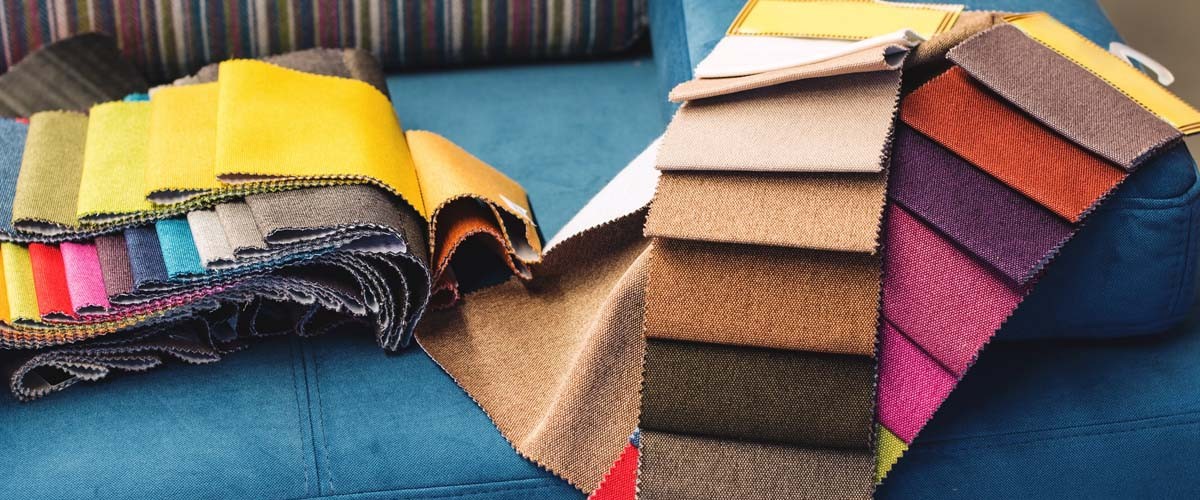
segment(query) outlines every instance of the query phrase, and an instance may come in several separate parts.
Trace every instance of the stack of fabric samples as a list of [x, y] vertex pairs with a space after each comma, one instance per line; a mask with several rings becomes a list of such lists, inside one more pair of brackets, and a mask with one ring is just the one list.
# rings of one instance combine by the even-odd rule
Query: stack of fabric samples
[[[508, 272], [527, 279], [540, 253], [540, 240], [522, 187], [446, 139], [430, 132], [403, 131], [395, 116], [378, 63], [363, 51], [315, 49], [258, 60], [227, 61], [145, 94], [89, 106], [87, 112], [43, 110], [53, 101], [10, 108], [35, 111], [26, 119], [0, 121], [0, 175], [5, 179], [1, 217], [0, 340], [12, 393], [26, 400], [119, 371], [143, 371], [171, 359], [194, 363], [215, 361], [259, 336], [282, 334], [316, 335], [350, 328], [372, 331], [381, 347], [391, 351], [405, 346], [428, 305], [453, 305], [462, 289], [474, 289]], [[104, 46], [105, 42], [65, 40], [30, 57], [68, 59], [88, 56], [78, 48]], [[127, 90], [123, 85], [97, 86], [112, 73], [74, 73], [65, 88]], [[84, 107], [79, 101], [108, 96], [64, 92], [65, 108]], [[37, 83], [28, 79], [0, 88], [0, 95], [19, 96], [29, 93], [9, 90]]]

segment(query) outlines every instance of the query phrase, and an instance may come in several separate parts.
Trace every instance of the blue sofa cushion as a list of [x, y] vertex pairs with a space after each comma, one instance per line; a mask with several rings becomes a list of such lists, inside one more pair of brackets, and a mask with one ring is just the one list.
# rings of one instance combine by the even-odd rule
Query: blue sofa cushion
[[[1183, 144], [1145, 165], [1087, 220], [1084, 227], [1049, 267], [1042, 280], [997, 336], [1001, 341], [1028, 338], [1111, 337], [1158, 333], [1185, 319], [1197, 289], [1197, 260], [1200, 256], [1195, 217], [1200, 204], [1196, 166]], [[659, 93], [664, 96], [674, 85], [691, 78], [691, 69], [710, 52], [743, 5], [745, 0], [655, 0], [650, 3], [651, 32], [659, 80]], [[1018, 12], [1044, 10], [1104, 47], [1120, 37], [1094, 0], [968, 0], [964, 2], [970, 9]], [[669, 116], [675, 108], [662, 99], [664, 116]]]

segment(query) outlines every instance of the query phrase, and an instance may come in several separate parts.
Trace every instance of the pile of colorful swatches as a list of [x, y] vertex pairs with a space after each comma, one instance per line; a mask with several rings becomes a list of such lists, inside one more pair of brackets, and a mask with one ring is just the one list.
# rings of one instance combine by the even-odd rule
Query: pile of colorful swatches
[[[38, 111], [26, 120], [0, 122], [0, 176], [7, 180], [0, 216], [0, 289], [0, 348], [7, 350], [11, 390], [23, 400], [118, 371], [143, 371], [171, 358], [189, 362], [211, 362], [255, 337], [288, 333], [315, 335], [349, 327], [373, 332], [381, 348], [392, 350], [405, 346], [428, 304], [450, 305], [458, 298], [460, 285], [468, 289], [494, 278], [497, 264], [526, 279], [541, 250], [525, 192], [514, 182], [437, 134], [400, 129], [378, 65], [366, 52], [317, 49], [253, 61], [227, 61], [145, 95], [93, 105], [87, 114], [68, 111]], [[457, 248], [479, 246], [468, 266], [454, 261]]]

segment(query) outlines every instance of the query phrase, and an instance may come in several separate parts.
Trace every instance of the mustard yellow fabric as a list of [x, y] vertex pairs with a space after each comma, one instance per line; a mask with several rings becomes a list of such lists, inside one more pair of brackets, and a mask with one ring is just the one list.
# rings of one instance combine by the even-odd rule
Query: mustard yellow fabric
[[6, 286], [8, 309], [8, 319], [15, 321], [40, 321], [40, 314], [34, 284], [31, 260], [27, 248], [16, 243], [0, 243], [0, 255], [3, 261], [4, 279]]
[[1006, 16], [1005, 20], [1014, 25], [1031, 37], [1096, 75], [1152, 113], [1158, 116], [1185, 134], [1200, 133], [1200, 111], [1185, 102], [1148, 76], [1053, 18], [1044, 11]]
[[921, 4], [903, 4], [862, 0], [750, 0], [739, 14], [727, 32], [731, 35], [761, 35], [791, 37], [860, 40], [905, 29], [909, 29], [926, 38], [950, 29], [963, 9], [963, 5]]
[[358, 180], [374, 183], [403, 198], [423, 216], [428, 217], [407, 143], [390, 102], [379, 90], [361, 81], [304, 73], [259, 61], [235, 60], [220, 63], [215, 173], [222, 182], [228, 184], [277, 180], [322, 179]]
[[151, 103], [147, 102], [111, 102], [94, 106], [91, 110], [84, 155], [84, 161], [77, 207], [77, 216], [84, 222], [100, 222], [110, 218], [151, 210], [152, 206], [145, 198], [144, 184], [149, 140]]
[[214, 173], [216, 146], [218, 83], [208, 83], [195, 85], [163, 87], [154, 91], [150, 100], [151, 106], [150, 131], [144, 195], [154, 203], [176, 203], [205, 192], [219, 189], [221, 185]]
[[406, 136], [422, 191], [424, 205], [431, 210], [435, 219], [438, 210], [445, 204], [457, 198], [473, 197], [489, 203], [498, 210], [521, 222], [524, 234], [509, 235], [506, 223], [501, 226], [512, 247], [518, 248], [526, 241], [533, 252], [517, 252], [517, 256], [525, 260], [533, 260], [542, 252], [526, 194], [519, 184], [447, 139], [435, 133], [424, 131], [408, 131]]
[[877, 460], [876, 478], [876, 482], [881, 482], [886, 476], [892, 467], [907, 450], [908, 446], [899, 438], [883, 426], [878, 426], [879, 431], [878, 435], [877, 452], [876, 456]]
[[0, 322], [11, 324], [12, 320], [8, 300], [8, 288], [4, 268], [3, 257], [0, 253]]

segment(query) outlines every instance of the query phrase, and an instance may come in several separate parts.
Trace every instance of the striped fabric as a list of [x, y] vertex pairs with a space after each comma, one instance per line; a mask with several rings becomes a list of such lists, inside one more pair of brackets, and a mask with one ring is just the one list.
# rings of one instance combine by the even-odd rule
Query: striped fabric
[[115, 35], [123, 53], [141, 67], [152, 81], [161, 81], [190, 73], [206, 63], [237, 57], [257, 57], [313, 47], [356, 47], [370, 50], [389, 68], [600, 55], [626, 50], [640, 38], [645, 28], [645, 0], [291, 0], [195, 0], [172, 2], [160, 0], [31, 0], [0, 3], [0, 41], [3, 51], [0, 70], [5, 70], [38, 47], [81, 32], [99, 31]]

